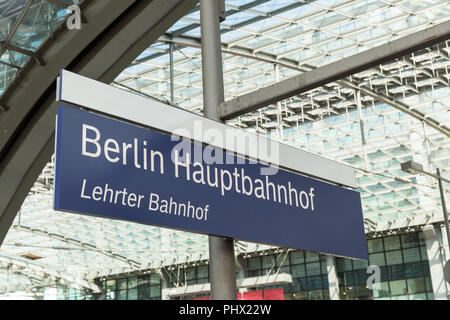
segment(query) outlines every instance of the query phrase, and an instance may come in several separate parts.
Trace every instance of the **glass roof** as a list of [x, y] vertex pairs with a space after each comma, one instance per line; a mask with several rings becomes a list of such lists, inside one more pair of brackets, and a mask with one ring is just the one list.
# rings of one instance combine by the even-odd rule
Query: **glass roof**
[[[367, 232], [374, 232], [390, 226], [410, 226], [418, 218], [425, 222], [442, 215], [436, 182], [424, 176], [413, 176], [400, 171], [400, 163], [413, 159], [430, 171], [440, 168], [444, 176], [450, 177], [450, 137], [400, 110], [413, 111], [443, 128], [450, 128], [450, 40], [436, 45], [282, 101], [278, 103], [228, 121], [227, 123], [350, 165], [356, 169]], [[303, 1], [285, 0], [226, 0], [227, 19], [221, 24], [225, 94], [226, 101], [233, 98], [415, 32], [449, 20], [450, 6], [448, 1], [432, 0], [389, 1], [385, 0], [307, 0]], [[206, 236], [129, 223], [52, 211], [53, 161], [47, 165], [22, 207], [0, 250], [0, 267], [7, 268], [7, 255], [29, 259], [35, 255], [34, 263], [53, 267], [87, 279], [109, 274], [207, 259], [208, 255]], [[198, 6], [176, 23], [116, 78], [112, 84], [202, 114], [202, 67]], [[24, 289], [43, 284], [42, 273], [31, 279], [15, 268], [16, 272], [0, 273], [0, 294], [7, 287]], [[39, 40], [25, 40], [33, 28], [29, 27], [15, 43], [34, 51]], [[237, 252], [248, 252], [268, 247], [239, 241], [235, 243]], [[171, 98], [170, 47], [173, 51], [173, 102]], [[20, 55], [7, 56], [5, 51], [3, 55], [8, 63], [20, 61]], [[11, 15], [1, 14], [2, 19], [20, 15], [21, 10], [10, 9]], [[7, 12], [6, 1], [0, 1], [0, 12]], [[35, 1], [53, 7], [52, 1]], [[16, 2], [26, 6], [26, 0]], [[41, 39], [46, 37], [42, 30]]]
[[39, 59], [36, 53], [39, 48], [52, 34], [66, 18], [70, 12], [67, 7], [75, 3], [71, 0], [0, 0], [0, 97], [13, 81], [22, 68], [32, 59]]

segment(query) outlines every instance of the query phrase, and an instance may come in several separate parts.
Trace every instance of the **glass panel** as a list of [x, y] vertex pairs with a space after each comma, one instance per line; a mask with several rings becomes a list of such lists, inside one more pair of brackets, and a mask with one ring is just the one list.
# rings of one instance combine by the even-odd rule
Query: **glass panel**
[[138, 279], [138, 287], [141, 286], [148, 286], [150, 281], [150, 276], [148, 275], [142, 275], [144, 276], [139, 276]]
[[306, 289], [306, 279], [304, 278], [294, 278], [293, 281], [293, 292], [305, 291]]
[[425, 282], [423, 278], [416, 278], [414, 279], [409, 279], [407, 280], [408, 288], [408, 292], [411, 293], [417, 293], [424, 292], [426, 291]]
[[279, 269], [279, 273], [290, 273], [290, 268], [287, 264], [287, 266], [280, 267]]
[[154, 274], [151, 274], [150, 277], [150, 284], [152, 285], [157, 284], [158, 286], [161, 282], [161, 280], [158, 275]]
[[379, 253], [375, 254], [369, 254], [369, 264], [371, 265], [384, 266], [385, 264], [385, 262], [384, 253]]
[[320, 262], [321, 268], [321, 272], [325, 274], [327, 273], [327, 268], [326, 261], [322, 261]]
[[209, 281], [209, 279], [207, 278], [198, 278], [196, 282], [198, 284], [208, 283]]
[[150, 299], [150, 287], [146, 286], [139, 286], [138, 289], [138, 299], [141, 300], [146, 300]]
[[304, 292], [299, 292], [293, 293], [293, 295], [292, 296], [294, 300], [307, 300], [308, 298], [307, 292], [306, 292], [302, 291]]
[[123, 278], [121, 279], [117, 279], [117, 290], [126, 290], [127, 288], [127, 278]]
[[205, 266], [201, 266], [197, 267], [197, 277], [200, 278], [208, 278], [208, 267], [206, 264]]
[[405, 272], [405, 277], [408, 278], [412, 278], [421, 277], [422, 275], [422, 264], [420, 263], [408, 263], [410, 264], [405, 264], [404, 268]]
[[160, 298], [161, 294], [161, 290], [160, 286], [152, 286], [150, 289], [150, 296], [152, 299], [159, 298]]
[[389, 280], [395, 280], [404, 279], [405, 277], [404, 265], [402, 264], [398, 265], [396, 265], [388, 267], [389, 273]]
[[248, 271], [248, 276], [250, 277], [254, 277], [261, 276], [263, 274], [262, 271], [263, 270], [257, 270], [255, 271]]
[[318, 275], [321, 273], [320, 264], [319, 262], [315, 263], [310, 263], [306, 264], [306, 268], [307, 276]]
[[261, 262], [259, 257], [256, 257], [248, 259], [248, 269], [251, 270], [256, 270], [261, 269]]
[[106, 283], [106, 287], [107, 291], [116, 291], [116, 281], [114, 280], [108, 280]]
[[297, 252], [292, 252], [290, 253], [291, 263], [293, 264], [297, 264], [304, 263], [304, 255], [303, 251], [295, 251]]
[[394, 251], [386, 252], [386, 259], [387, 265], [391, 265], [400, 264], [402, 263], [402, 254], [401, 250], [398, 250]]
[[413, 294], [409, 295], [409, 300], [427, 300], [427, 296], [426, 293], [421, 293], [423, 294]]
[[344, 282], [346, 286], [352, 286], [354, 283], [354, 277], [353, 272], [346, 272], [343, 274], [344, 278]]
[[19, 26], [19, 27], [11, 40], [11, 43], [17, 46], [30, 50], [36, 50], [43, 42], [59, 25], [68, 11], [66, 9], [49, 2], [35, 1], [30, 8]]
[[127, 300], [127, 291], [125, 290], [119, 290], [121, 291], [117, 291], [117, 300]]
[[311, 300], [322, 300], [323, 296], [322, 295], [322, 290], [316, 290], [308, 292], [308, 299]]
[[305, 262], [312, 262], [319, 261], [319, 254], [307, 251], [305, 253]]
[[417, 233], [411, 233], [409, 234], [405, 234], [401, 235], [401, 240], [403, 249], [404, 248], [411, 248], [418, 247], [419, 245], [418, 237]]
[[321, 289], [322, 287], [322, 277], [320, 276], [316, 276], [312, 277], [308, 277], [306, 280], [307, 286], [307, 290], [312, 290]]
[[195, 279], [196, 277], [196, 271], [195, 267], [190, 267], [192, 268], [186, 268], [185, 273], [185, 278], [188, 282], [189, 284], [189, 281]]
[[354, 260], [353, 263], [353, 269], [355, 270], [362, 269], [367, 270], [368, 265], [368, 261], [366, 260]]
[[371, 276], [365, 271], [367, 270], [356, 270], [358, 271], [353, 271], [354, 281], [355, 284], [366, 285], [368, 277]]
[[401, 295], [399, 296], [393, 296], [392, 295], [391, 300], [408, 300], [408, 296], [406, 295]]
[[107, 300], [115, 300], [116, 298], [116, 291], [109, 291], [111, 292], [107, 292], [106, 297]]
[[[322, 288], [324, 289], [328, 289], [329, 288], [328, 275], [322, 275]], [[325, 290], [327, 291], [329, 290]]]
[[367, 288], [364, 283], [364, 285], [355, 286], [355, 295], [358, 300], [368, 300], [373, 298], [373, 294], [372, 290]]
[[426, 247], [420, 247], [421, 259], [424, 260], [428, 260], [427, 251]]
[[403, 250], [404, 261], [405, 263], [412, 262], [417, 262], [421, 260], [420, 256], [420, 252], [419, 248], [409, 248], [411, 249], [407, 249]]
[[407, 290], [406, 281], [404, 280], [398, 280], [396, 281], [391, 281], [389, 282], [391, 294], [392, 296], [397, 295], [402, 295], [407, 294]]
[[275, 263], [275, 256], [273, 255], [269, 255], [267, 256], [263, 256], [262, 259], [262, 268], [265, 269], [270, 269], [274, 267]]
[[418, 239], [420, 247], [421, 246], [426, 246], [425, 239], [423, 232], [420, 232], [416, 235], [418, 235]]
[[352, 262], [350, 259], [338, 258], [336, 259], [337, 269], [338, 272], [343, 271], [347, 271], [352, 270]]
[[399, 236], [392, 236], [384, 238], [384, 243], [385, 249], [386, 251], [391, 250], [400, 249], [400, 240]]
[[128, 290], [128, 295], [127, 299], [130, 300], [137, 300], [138, 294], [137, 289], [136, 288]]
[[367, 241], [368, 251], [370, 253], [382, 252], [383, 250], [383, 243], [381, 238], [377, 238], [379, 239], [372, 239]]
[[428, 276], [429, 278], [430, 274], [430, 269], [428, 261], [422, 261], [422, 269], [424, 276]]
[[284, 266], [289, 266], [289, 255], [284, 253], [277, 257], [276, 261], [276, 265], [277, 267]]
[[291, 267], [292, 269], [292, 276], [293, 278], [304, 277], [305, 275], [305, 267], [302, 263], [302, 265], [295, 265]]
[[433, 291], [431, 279], [428, 277], [425, 278], [426, 291]]
[[128, 278], [128, 289], [132, 289], [137, 288], [137, 284], [138, 282], [137, 277], [132, 277]]

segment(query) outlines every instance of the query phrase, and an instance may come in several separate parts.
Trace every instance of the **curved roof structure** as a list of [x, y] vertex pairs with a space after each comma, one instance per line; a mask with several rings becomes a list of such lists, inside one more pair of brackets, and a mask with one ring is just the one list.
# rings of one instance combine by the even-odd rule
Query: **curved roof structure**
[[[101, 0], [80, 2], [83, 22], [81, 30], [67, 30], [65, 23], [72, 0], [18, 0], [0, 2], [1, 89], [0, 106], [0, 229], [0, 269], [0, 293], [25, 290], [60, 283], [95, 290], [94, 278], [110, 274], [202, 260], [208, 257], [207, 240], [205, 236], [123, 222], [52, 211], [53, 170], [54, 82], [61, 67], [136, 93], [196, 112], [202, 113], [202, 74], [199, 8], [196, 1], [115, 1]], [[339, 78], [255, 110], [228, 119], [227, 123], [350, 165], [356, 169], [367, 233], [371, 234], [443, 221], [436, 181], [426, 177], [410, 175], [401, 171], [400, 163], [410, 160], [420, 161], [429, 172], [440, 168], [444, 176], [450, 176], [450, 9], [448, 1], [334, 0], [225, 0], [226, 20], [221, 23], [225, 99], [229, 101], [281, 81], [316, 70], [320, 73], [328, 65], [437, 26], [447, 35], [424, 48], [417, 43], [417, 48], [390, 61]], [[236, 241], [237, 253], [259, 250], [266, 246]]]

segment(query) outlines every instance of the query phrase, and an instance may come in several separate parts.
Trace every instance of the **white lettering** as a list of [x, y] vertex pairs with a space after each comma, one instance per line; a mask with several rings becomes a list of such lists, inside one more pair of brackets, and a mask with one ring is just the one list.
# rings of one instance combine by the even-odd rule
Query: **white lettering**
[[[95, 127], [84, 124], [83, 123], [82, 130], [82, 155], [94, 158], [98, 157], [100, 155], [101, 151], [100, 144], [99, 146], [98, 142], [100, 138], [100, 131], [96, 128]], [[87, 151], [86, 144], [87, 142], [92, 144], [96, 147], [96, 151], [92, 153]], [[95, 138], [91, 139], [87, 137], [87, 130], [92, 130], [95, 134]]]
[[[105, 142], [104, 147], [104, 151], [106, 159], [110, 162], [114, 163], [119, 161], [119, 157], [117, 156], [113, 158], [110, 157], [109, 153], [111, 152], [116, 153], [116, 154], [120, 152], [119, 146], [117, 142], [113, 139], [107, 139]], [[113, 147], [110, 146], [112, 143]]]

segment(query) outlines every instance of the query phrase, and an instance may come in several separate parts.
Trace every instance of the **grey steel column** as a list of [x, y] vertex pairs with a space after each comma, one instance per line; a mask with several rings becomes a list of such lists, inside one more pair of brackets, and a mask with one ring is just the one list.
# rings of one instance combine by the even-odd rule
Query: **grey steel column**
[[442, 182], [442, 178], [440, 174], [440, 170], [438, 167], [436, 170], [436, 175], [437, 175], [440, 193], [442, 207], [444, 220], [444, 224], [446, 229], [447, 237], [447, 241], [450, 251], [450, 231], [448, 214], [446, 206], [445, 195]]
[[426, 225], [423, 229], [425, 240], [429, 265], [430, 276], [431, 280], [434, 297], [435, 300], [448, 300], [446, 285], [444, 277], [443, 266], [443, 258], [441, 248], [440, 250], [441, 245], [439, 239], [441, 235], [439, 229], [431, 225]]
[[339, 284], [337, 272], [336, 262], [335, 257], [331, 256], [326, 256], [326, 261], [327, 271], [329, 286], [330, 300], [340, 300], [339, 288]]
[[367, 170], [369, 169], [369, 165], [367, 153], [366, 144], [365, 134], [364, 127], [364, 123], [362, 115], [361, 91], [356, 89], [355, 94], [355, 98], [357, 106], [359, 119], [361, 136], [362, 142], [362, 146], [365, 164], [365, 169]]
[[[203, 109], [205, 117], [209, 118], [213, 120], [220, 121], [218, 107], [224, 100], [222, 60], [219, 20], [219, 12], [218, 1], [214, 0], [200, 0], [200, 11], [202, 54], [203, 94], [203, 99], [204, 105]], [[234, 244], [233, 239], [209, 236], [209, 251], [210, 261], [209, 268], [211, 287], [211, 298], [215, 300], [235, 300], [237, 296], [237, 292], [235, 268]]]
[[[281, 100], [277, 102], [277, 124], [279, 135], [279, 140], [281, 143], [284, 139], [284, 135], [282, 119], [282, 105]], [[279, 69], [280, 68], [279, 64], [275, 64], [274, 66], [275, 72], [275, 76], [276, 82], [280, 82]]]
[[169, 46], [170, 68], [169, 73], [170, 71], [170, 89], [171, 99], [171, 103], [174, 104], [174, 86], [175, 88], [174, 79], [174, 67], [173, 50], [174, 44], [170, 42]]

